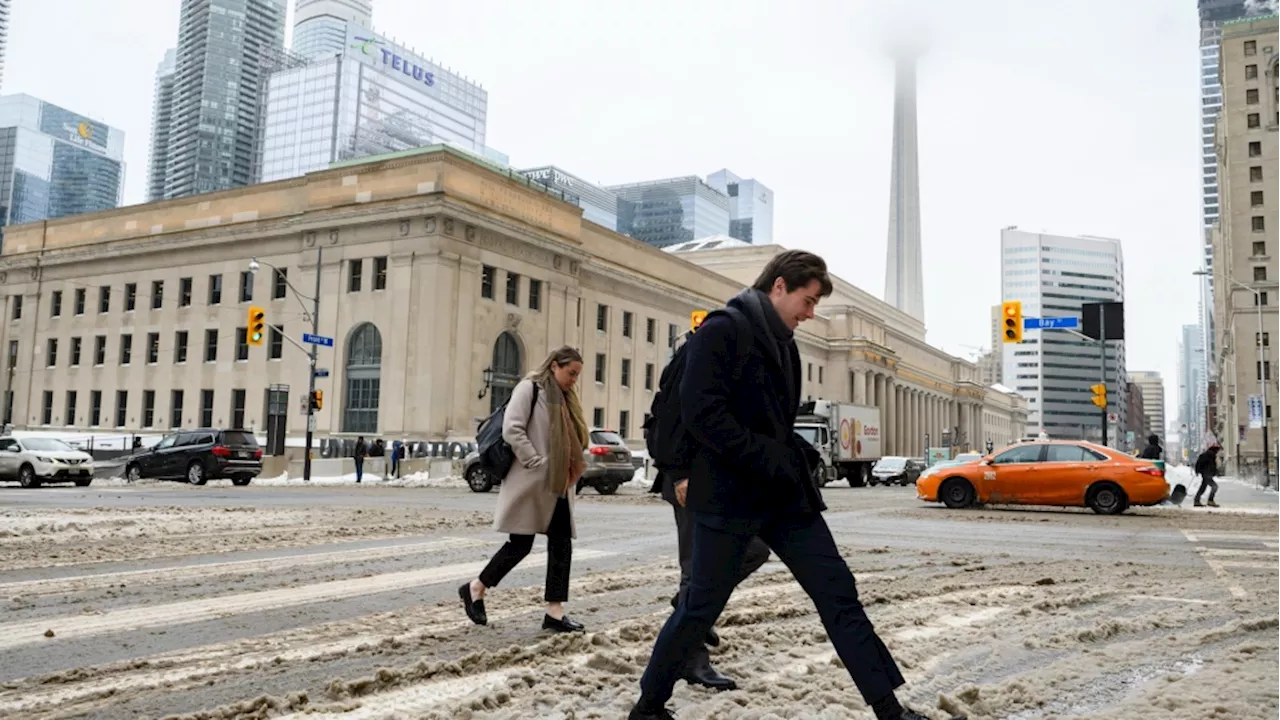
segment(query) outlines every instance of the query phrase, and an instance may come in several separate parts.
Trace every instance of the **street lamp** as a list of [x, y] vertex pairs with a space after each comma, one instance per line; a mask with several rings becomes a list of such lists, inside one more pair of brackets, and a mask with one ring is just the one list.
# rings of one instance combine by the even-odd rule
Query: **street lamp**
[[478, 394], [477, 399], [483, 399], [491, 386], [494, 375], [493, 371], [491, 367], [488, 367], [483, 370], [482, 375], [484, 386]]
[[[250, 273], [256, 273], [262, 265], [272, 268], [293, 294], [303, 308], [304, 320], [309, 314], [312, 327], [312, 335], [319, 335], [318, 319], [321, 284], [322, 248], [317, 246], [314, 295], [309, 297], [297, 290], [280, 269], [269, 263], [258, 261], [256, 257], [251, 258], [248, 267]], [[317, 354], [317, 344], [313, 342], [308, 350], [287, 336], [277, 326], [276, 331], [284, 338], [308, 354], [309, 360], [307, 407], [307, 424], [305, 438], [303, 475], [306, 482], [311, 479], [313, 435], [315, 426], [315, 389]], [[308, 312], [304, 300], [310, 300], [313, 308]]]

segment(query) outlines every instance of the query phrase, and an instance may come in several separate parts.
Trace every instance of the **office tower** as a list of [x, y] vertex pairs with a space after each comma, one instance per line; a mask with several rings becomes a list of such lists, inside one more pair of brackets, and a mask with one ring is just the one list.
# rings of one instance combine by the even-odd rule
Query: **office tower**
[[123, 151], [124, 135], [121, 130], [25, 94], [0, 96], [0, 199], [0, 234], [4, 226], [114, 208], [119, 205], [124, 175]]
[[0, 0], [0, 89], [2, 89], [7, 45], [7, 38], [9, 21], [11, 0]]
[[605, 187], [618, 197], [618, 232], [659, 248], [714, 235], [728, 235], [730, 228], [730, 205], [728, 196], [696, 176], [681, 177]]
[[[1123, 262], [1120, 241], [1112, 239], [1041, 234], [1006, 228], [1001, 233], [1003, 300], [1021, 300], [1025, 317], [1080, 317], [1083, 304], [1124, 301]], [[1103, 367], [1098, 344], [1063, 331], [1039, 330], [1026, 332], [1022, 344], [1003, 344], [1003, 383], [1029, 399], [1028, 428], [1033, 433], [1043, 431], [1055, 438], [1100, 439], [1100, 410], [1092, 404], [1090, 387], [1100, 382]], [[1122, 429], [1126, 424], [1124, 341], [1106, 342], [1108, 410], [1119, 417], [1114, 425]]]
[[544, 166], [518, 171], [525, 177], [562, 192], [567, 201], [573, 202], [583, 209], [583, 217], [587, 220], [603, 226], [613, 231], [618, 231], [618, 197], [601, 186], [594, 184], [554, 166]]
[[764, 245], [773, 244], [773, 191], [755, 179], [743, 179], [725, 168], [706, 177], [707, 184], [729, 197], [730, 230], [728, 234], [732, 237], [751, 244]]
[[330, 57], [344, 53], [347, 47], [347, 25], [351, 23], [366, 28], [372, 26], [372, 0], [297, 0], [295, 4], [294, 27], [291, 51], [304, 58]]
[[884, 298], [886, 302], [920, 320], [924, 321], [917, 132], [916, 73], [917, 50], [902, 48], [895, 52], [895, 86], [890, 208], [885, 290]]
[[1198, 324], [1182, 326], [1178, 350], [1178, 373], [1179, 409], [1177, 422], [1182, 446], [1193, 452], [1200, 449], [1200, 441], [1206, 429], [1206, 397], [1203, 393], [1207, 369], [1201, 329]]
[[173, 118], [173, 103], [174, 77], [176, 65], [176, 49], [168, 49], [157, 69], [155, 84], [148, 178], [148, 202], [164, 198], [164, 184], [166, 175], [168, 140]]
[[153, 140], [153, 155], [162, 154], [165, 159], [163, 183], [163, 197], [171, 198], [256, 183], [260, 153], [263, 95], [266, 75], [283, 52], [285, 0], [182, 0], [167, 137]]
[[1134, 371], [1129, 374], [1130, 383], [1139, 389], [1142, 399], [1142, 404], [1146, 417], [1144, 423], [1146, 432], [1158, 434], [1163, 439], [1166, 433], [1165, 398], [1163, 379], [1158, 372]]

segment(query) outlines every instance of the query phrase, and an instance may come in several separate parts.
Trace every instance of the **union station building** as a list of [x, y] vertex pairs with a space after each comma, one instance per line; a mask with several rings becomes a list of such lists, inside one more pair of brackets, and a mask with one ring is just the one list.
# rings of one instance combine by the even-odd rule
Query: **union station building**
[[[587, 363], [579, 392], [594, 425], [617, 430], [637, 447], [661, 370], [694, 310], [716, 308], [750, 282], [779, 247], [694, 242], [666, 253], [582, 219], [582, 210], [549, 188], [455, 150], [438, 146], [344, 164], [294, 179], [5, 228], [0, 257], [5, 420], [20, 429], [156, 433], [183, 426], [241, 427], [262, 432], [270, 421], [293, 437], [305, 433], [309, 362], [304, 333], [318, 336], [317, 387], [324, 394], [315, 429], [320, 436], [461, 440], [473, 438], [478, 422], [506, 398], [515, 382], [553, 348], [565, 343], [580, 348]], [[1024, 435], [1027, 410], [1023, 398], [980, 384], [978, 367], [925, 344], [922, 323], [836, 277], [834, 293], [797, 332], [806, 398], [848, 401], [880, 407], [887, 454], [920, 455], [947, 432], [963, 448], [1010, 442]], [[248, 310], [263, 307], [269, 329], [261, 345], [248, 344]], [[318, 287], [319, 308], [314, 333], [311, 314]]]

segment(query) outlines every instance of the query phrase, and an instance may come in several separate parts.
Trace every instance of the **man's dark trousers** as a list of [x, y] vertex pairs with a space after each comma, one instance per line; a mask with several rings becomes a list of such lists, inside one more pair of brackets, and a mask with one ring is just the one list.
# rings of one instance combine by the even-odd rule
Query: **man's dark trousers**
[[[672, 504], [678, 535], [678, 551], [681, 574], [678, 593], [673, 599], [673, 606], [677, 605], [687, 597], [692, 567], [693, 540], [694, 526], [693, 513], [673, 500]], [[738, 571], [732, 581], [734, 588], [762, 566], [769, 559], [770, 549], [758, 538], [752, 536]]]
[[669, 700], [686, 657], [700, 646], [727, 603], [753, 537], [758, 536], [786, 564], [815, 605], [838, 654], [868, 705], [888, 695], [905, 681], [886, 647], [877, 635], [858, 598], [855, 580], [839, 552], [823, 517], [817, 513], [797, 513], [765, 519], [740, 519], [692, 512], [693, 540], [690, 586], [685, 601], [680, 603], [657, 637], [651, 660], [640, 682], [644, 701], [657, 707]]

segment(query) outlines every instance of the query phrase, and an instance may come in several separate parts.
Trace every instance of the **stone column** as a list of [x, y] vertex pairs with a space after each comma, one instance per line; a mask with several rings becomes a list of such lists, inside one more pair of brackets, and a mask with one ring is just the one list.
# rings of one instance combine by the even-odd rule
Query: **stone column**
[[872, 382], [871, 390], [869, 394], [869, 404], [882, 409], [887, 404], [886, 383], [886, 378], [885, 374], [875, 373]]
[[885, 401], [881, 408], [881, 453], [889, 456], [892, 445], [893, 429], [896, 420], [896, 387], [892, 377], [886, 377], [884, 382], [885, 388]]
[[866, 405], [865, 380], [866, 372], [858, 370], [851, 370], [851, 401], [856, 404], [861, 405]]

